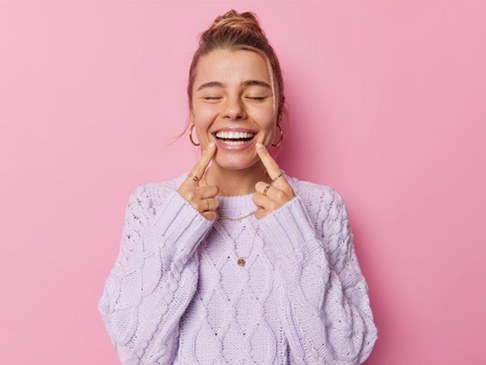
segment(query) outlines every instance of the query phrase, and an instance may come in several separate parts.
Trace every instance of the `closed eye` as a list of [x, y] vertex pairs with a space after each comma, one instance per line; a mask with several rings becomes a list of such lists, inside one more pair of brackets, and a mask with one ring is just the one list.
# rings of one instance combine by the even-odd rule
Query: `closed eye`
[[252, 96], [247, 96], [246, 98], [250, 100], [261, 101], [263, 101], [268, 97], [264, 96], [260, 97]]

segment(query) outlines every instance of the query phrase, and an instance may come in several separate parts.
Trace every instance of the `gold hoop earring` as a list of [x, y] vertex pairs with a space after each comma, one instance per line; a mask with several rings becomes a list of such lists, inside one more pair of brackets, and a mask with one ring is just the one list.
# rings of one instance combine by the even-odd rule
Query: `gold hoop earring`
[[276, 147], [280, 146], [284, 138], [284, 131], [282, 127], [281, 128], [280, 124], [277, 124], [278, 129], [279, 127], [280, 133], [280, 137], [279, 141], [275, 144], [272, 143], [271, 146]]
[[189, 138], [191, 143], [195, 146], [197, 147], [200, 146], [200, 143], [196, 143], [193, 139], [192, 132], [193, 132], [194, 124], [192, 124], [190, 128]]

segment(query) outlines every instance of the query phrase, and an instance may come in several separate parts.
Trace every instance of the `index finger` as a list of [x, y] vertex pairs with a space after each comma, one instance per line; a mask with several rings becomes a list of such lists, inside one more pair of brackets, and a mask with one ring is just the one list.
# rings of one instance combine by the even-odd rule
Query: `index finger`
[[[282, 171], [279, 166], [270, 154], [263, 144], [257, 143], [256, 148], [258, 154], [269, 175], [272, 180], [277, 185], [281, 183], [278, 181], [286, 181], [282, 175]], [[284, 184], [287, 185], [287, 183]]]
[[201, 178], [213, 157], [216, 150], [214, 142], [211, 142], [204, 151], [201, 157], [197, 163], [193, 167], [188, 175], [188, 179], [189, 178], [197, 184]]

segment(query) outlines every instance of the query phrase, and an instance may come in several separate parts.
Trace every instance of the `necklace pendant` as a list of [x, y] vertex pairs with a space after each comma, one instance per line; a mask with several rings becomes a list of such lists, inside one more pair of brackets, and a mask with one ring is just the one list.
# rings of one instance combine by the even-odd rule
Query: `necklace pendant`
[[239, 258], [237, 261], [237, 264], [242, 267], [245, 266], [246, 262], [243, 258]]

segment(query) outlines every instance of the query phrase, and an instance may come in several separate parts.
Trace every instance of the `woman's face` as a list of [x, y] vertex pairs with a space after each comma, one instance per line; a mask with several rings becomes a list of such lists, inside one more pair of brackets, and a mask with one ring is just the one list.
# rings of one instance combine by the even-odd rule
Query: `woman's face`
[[213, 161], [223, 169], [245, 169], [253, 166], [260, 160], [255, 149], [255, 143], [260, 142], [267, 146], [271, 143], [276, 126], [271, 81], [267, 65], [263, 57], [257, 53], [244, 50], [217, 49], [200, 58], [196, 70], [196, 76], [193, 86], [191, 120], [194, 125], [198, 140], [204, 149], [210, 142], [215, 142], [217, 146], [217, 151]]

